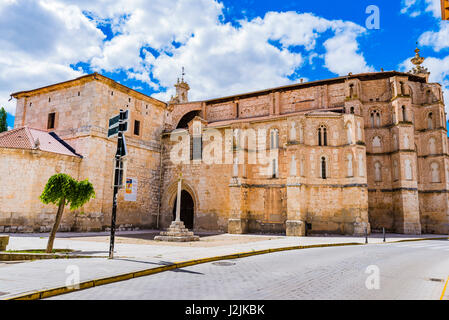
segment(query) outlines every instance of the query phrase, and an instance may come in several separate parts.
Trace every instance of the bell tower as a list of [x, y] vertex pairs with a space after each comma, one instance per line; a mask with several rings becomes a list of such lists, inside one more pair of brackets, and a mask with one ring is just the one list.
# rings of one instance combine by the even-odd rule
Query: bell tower
[[184, 67], [182, 67], [182, 74], [181, 81], [179, 81], [179, 77], [176, 84], [174, 85], [176, 89], [176, 93], [175, 97], [171, 97], [170, 103], [184, 103], [188, 102], [188, 92], [190, 89], [189, 85], [184, 81], [184, 77], [185, 73], [184, 71]]

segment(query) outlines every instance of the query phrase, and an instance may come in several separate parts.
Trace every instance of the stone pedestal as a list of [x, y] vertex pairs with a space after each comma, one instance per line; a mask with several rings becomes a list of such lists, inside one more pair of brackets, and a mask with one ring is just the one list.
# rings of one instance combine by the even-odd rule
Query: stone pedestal
[[9, 242], [9, 236], [0, 236], [0, 251], [5, 251], [7, 246]]
[[182, 221], [173, 221], [170, 226], [167, 230], [160, 233], [161, 234], [153, 239], [159, 241], [182, 242], [199, 241], [199, 236], [194, 235], [194, 233], [189, 231], [185, 226]]

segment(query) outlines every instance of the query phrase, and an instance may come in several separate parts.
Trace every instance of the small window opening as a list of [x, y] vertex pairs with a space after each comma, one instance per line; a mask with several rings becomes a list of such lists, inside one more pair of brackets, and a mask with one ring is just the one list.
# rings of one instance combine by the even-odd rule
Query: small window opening
[[140, 134], [140, 121], [136, 120], [134, 122], [134, 135], [135, 135], [139, 136]]
[[55, 113], [50, 113], [48, 116], [47, 129], [54, 129], [55, 127]]

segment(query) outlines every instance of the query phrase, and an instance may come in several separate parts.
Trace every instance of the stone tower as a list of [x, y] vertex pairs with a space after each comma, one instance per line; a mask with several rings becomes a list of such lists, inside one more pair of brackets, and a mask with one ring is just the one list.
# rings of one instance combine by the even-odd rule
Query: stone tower
[[177, 83], [175, 85], [176, 90], [176, 94], [175, 97], [171, 97], [170, 103], [184, 103], [188, 102], [188, 92], [190, 89], [189, 85], [184, 81], [184, 74], [185, 76], [184, 70], [184, 66], [182, 69], [182, 75], [181, 82], [180, 82], [178, 77]]

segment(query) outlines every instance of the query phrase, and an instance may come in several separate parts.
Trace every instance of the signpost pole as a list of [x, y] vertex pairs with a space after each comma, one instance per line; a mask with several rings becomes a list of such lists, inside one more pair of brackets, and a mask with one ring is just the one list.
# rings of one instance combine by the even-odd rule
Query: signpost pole
[[126, 148], [125, 144], [123, 131], [125, 131], [126, 119], [127, 114], [120, 109], [120, 115], [117, 144], [117, 149], [115, 157], [114, 183], [113, 190], [113, 202], [111, 220], [111, 233], [110, 238], [109, 259], [113, 259], [114, 253], [115, 234], [116, 224], [117, 198], [118, 189], [119, 189], [123, 182], [123, 163], [122, 158], [125, 154]]

